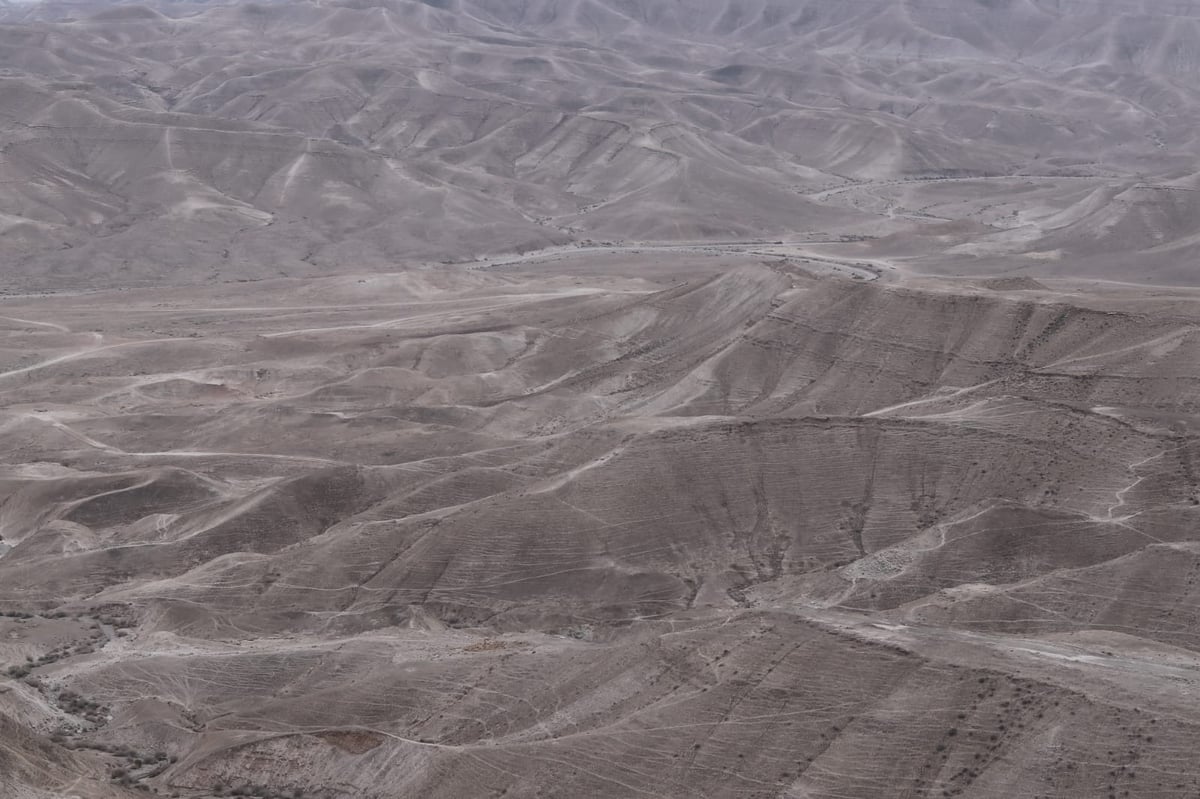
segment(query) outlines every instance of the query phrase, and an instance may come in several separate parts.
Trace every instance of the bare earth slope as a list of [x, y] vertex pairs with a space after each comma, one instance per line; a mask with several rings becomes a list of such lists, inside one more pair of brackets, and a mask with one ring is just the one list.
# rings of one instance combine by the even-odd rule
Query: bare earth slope
[[0, 255], [0, 442], [0, 794], [21, 799], [252, 796], [264, 799], [527, 797], [1196, 797], [1200, 790], [1194, 743], [1200, 733], [1200, 289], [1195, 289], [1198, 5], [1082, 0], [633, 3], [619, 0], [430, 0], [417, 2], [0, 5]]
[[6, 301], [4, 540], [12, 549], [0, 559], [4, 659], [15, 668], [0, 701], [27, 738], [4, 744], [38, 771], [8, 771], [27, 796], [99, 796], [128, 782], [193, 797], [244, 786], [258, 796], [695, 796], [859, 796], [928, 795], [1089, 797], [1134, 788], [1143, 796], [1190, 796], [1200, 784], [1192, 755], [1199, 673], [1196, 407], [1200, 309], [1195, 292], [1012, 286], [1012, 281], [857, 280], [801, 258], [647, 250], [636, 255], [573, 252], [485, 269], [441, 266], [398, 273], [229, 285], [179, 296], [175, 288]]
[[575, 241], [669, 241], [867, 237], [879, 250], [949, 273], [1046, 272], [1185, 284], [1200, 238], [1195, 220], [1200, 4], [1106, 0], [937, 3], [920, 0], [857, 0], [845, 3], [708, 0], [652, 4], [597, 0], [454, 0], [396, 2], [115, 5], [68, 2], [10, 6], [0, 17], [0, 227], [9, 284], [26, 287], [180, 284], [381, 269], [402, 260], [460, 260]]

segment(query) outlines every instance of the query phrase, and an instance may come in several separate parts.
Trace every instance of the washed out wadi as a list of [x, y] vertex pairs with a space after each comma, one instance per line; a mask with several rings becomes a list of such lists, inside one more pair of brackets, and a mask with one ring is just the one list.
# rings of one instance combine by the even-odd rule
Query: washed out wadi
[[1200, 784], [1200, 0], [0, 0], [0, 798], [5, 799], [697, 799], [1197, 799]]

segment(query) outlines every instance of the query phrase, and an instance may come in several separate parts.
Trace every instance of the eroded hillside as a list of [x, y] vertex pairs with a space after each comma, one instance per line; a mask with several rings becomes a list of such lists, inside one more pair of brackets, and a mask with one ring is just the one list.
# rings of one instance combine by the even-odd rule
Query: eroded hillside
[[0, 17], [0, 216], [8, 289], [185, 284], [391, 269], [397, 262], [463, 260], [572, 242], [640, 242], [823, 239], [861, 241], [939, 272], [1073, 274], [1186, 285], [1200, 232], [1195, 223], [1200, 6], [1111, 0], [936, 3], [929, 0], [626, 2], [611, 0], [448, 0], [436, 2], [367, 2], [109, 4], [77, 1], [8, 6]]
[[245, 786], [262, 796], [689, 795], [702, 783], [721, 795], [793, 796], [957, 794], [1083, 796], [1136, 786], [1140, 795], [1185, 796], [1197, 785], [1188, 743], [1195, 734], [1197, 514], [1194, 359], [1200, 309], [1193, 291], [1089, 290], [1024, 282], [852, 277], [813, 259], [651, 250], [634, 254], [569, 253], [487, 268], [441, 266], [389, 275], [239, 284], [180, 297], [174, 288], [6, 302], [5, 465], [0, 602], [28, 618], [6, 619], [5, 659], [30, 675], [2, 694], [6, 722], [27, 731], [10, 756], [42, 765], [19, 779], [29, 796], [120, 794], [122, 782], [193, 797]]
[[927, 0], [628, 2], [621, 0], [0, 4], [0, 769], [0, 795], [19, 799], [537, 797], [939, 797], [1079, 799], [1199, 795], [1200, 565], [1200, 294], [1195, 286], [1198, 5], [1100, 0], [933, 3]]

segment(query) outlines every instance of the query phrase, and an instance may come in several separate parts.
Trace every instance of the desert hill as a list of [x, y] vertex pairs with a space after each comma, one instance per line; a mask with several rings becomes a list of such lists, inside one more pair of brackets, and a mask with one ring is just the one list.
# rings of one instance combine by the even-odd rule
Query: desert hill
[[1198, 795], [1200, 621], [1200, 332], [1196, 3], [1059, 0], [781, 2], [581, 0], [300, 1], [0, 4], [0, 442], [0, 794], [21, 799], [527, 797], [1162, 797]]
[[[942, 4], [893, 0], [844, 3], [701, 2], [691, 3], [404, 1], [389, 3], [170, 3], [157, 6], [56, 3], [10, 7], [0, 28], [3, 58], [0, 178], [9, 186], [1, 210], [13, 284], [39, 289], [73, 285], [181, 283], [323, 274], [414, 261], [459, 260], [588, 240], [647, 242], [904, 235], [944, 219], [987, 226], [968, 249], [948, 262], [936, 246], [918, 254], [940, 271], [991, 273], [999, 254], [1035, 270], [1048, 259], [1064, 273], [1112, 277], [1133, 253], [1146, 254], [1143, 281], [1187, 283], [1172, 265], [1192, 253], [1196, 232], [1178, 207], [1194, 182], [1197, 64], [1190, 44], [1200, 7], [1108, 2]], [[976, 202], [941, 203], [944, 178], [984, 178], [962, 187]], [[1027, 193], [1018, 175], [1037, 185], [1038, 204], [1014, 216]]]
[[[1015, 779], [1032, 795], [1089, 796], [1111, 784], [1147, 784], [1146, 795], [1182, 796], [1194, 783], [1188, 752], [1195, 663], [1195, 399], [1196, 296], [1190, 290], [1092, 289], [1029, 281], [861, 280], [810, 264], [664, 250], [625, 255], [572, 252], [483, 269], [439, 266], [394, 275], [243, 283], [179, 297], [176, 288], [8, 301], [9, 347], [37, 353], [38, 361], [6, 368], [5, 540], [13, 547], [0, 560], [10, 662], [32, 658], [31, 683], [14, 682], [34, 745], [56, 731], [76, 772], [195, 797], [243, 787], [259, 795], [382, 796], [478, 794], [687, 795], [700, 778], [723, 794], [885, 795], [898, 780], [914, 795], [1000, 796]], [[47, 797], [65, 789], [62, 769], [20, 778]], [[1100, 757], [1107, 770], [1067, 766]]]

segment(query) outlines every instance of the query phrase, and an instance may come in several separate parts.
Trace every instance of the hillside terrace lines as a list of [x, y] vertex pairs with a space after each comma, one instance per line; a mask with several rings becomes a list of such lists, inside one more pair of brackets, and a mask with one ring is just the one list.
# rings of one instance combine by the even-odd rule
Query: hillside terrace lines
[[500, 311], [527, 303], [535, 304], [541, 301], [550, 301], [580, 297], [607, 295], [614, 293], [607, 289], [578, 287], [555, 292], [549, 292], [518, 294], [504, 294], [505, 301], [458, 309], [403, 317], [366, 324], [305, 328], [267, 333], [262, 334], [264, 338], [274, 338], [350, 330], [375, 329], [391, 329], [402, 330], [408, 327], [446, 318], [461, 322], [465, 311], [476, 313], [488, 313]]
[[[874, 634], [864, 627], [865, 623], [861, 617], [840, 616], [830, 613], [802, 612], [810, 621], [843, 635], [848, 634], [888, 646], [894, 645], [899, 636], [907, 638], [909, 647], [918, 652], [923, 648], [918, 644], [922, 636], [933, 631], [918, 626], [893, 625], [878, 625], [884, 632]], [[972, 647], [983, 649], [994, 648], [998, 661], [1011, 655], [1010, 647], [1018, 654], [1029, 648], [1032, 655], [1047, 654], [1053, 650], [1031, 639], [1015, 641], [1003, 637], [969, 634], [961, 636], [961, 642], [969, 642]], [[641, 727], [646, 731], [682, 730], [692, 728], [715, 727], [714, 721]], [[797, 711], [793, 714], [785, 713], [761, 714], [737, 718], [744, 723], [752, 723], [802, 715], [804, 711]], [[601, 734], [621, 734], [620, 725], [580, 731], [567, 737]], [[971, 658], [960, 651], [957, 655], [943, 646], [941, 656], [967, 665]], [[1071, 663], [1093, 664], [1103, 667], [1109, 663], [1096, 663], [1085, 658]], [[504, 745], [502, 741], [483, 740], [481, 744], [489, 746]], [[1069, 673], [1059, 675], [1059, 680], [1070, 680]], [[931, 642], [937, 647], [936, 638], [931, 638]], [[692, 698], [701, 697], [697, 692]], [[726, 624], [731, 617], [725, 619]]]
[[[1044, 175], [1017, 173], [1009, 175], [985, 175], [954, 177], [918, 177], [900, 180], [876, 180], [856, 181], [846, 185], [807, 194], [813, 199], [824, 200], [841, 194], [858, 190], [869, 190], [873, 188], [946, 183], [968, 183], [998, 181], [1100, 181], [1125, 185], [1127, 179], [1114, 176], [1104, 176], [1058, 175], [1050, 174]], [[1145, 187], [1149, 188], [1171, 188], [1169, 187]]]
[[[930, 403], [953, 400], [965, 395], [1001, 383], [1003, 378], [996, 378], [972, 386], [957, 388], [947, 386], [939, 388], [938, 393], [928, 396], [882, 408], [863, 414], [864, 418], [869, 418], [888, 415], [904, 409], [916, 407]], [[917, 418], [931, 418], [918, 416]]]
[[171, 342], [178, 343], [185, 340], [170, 338], [149, 339], [102, 345], [103, 333], [91, 333], [93, 344], [73, 352], [58, 356], [27, 366], [0, 372], [0, 380], [25, 374], [33, 373], [58, 364], [84, 359], [90, 356], [111, 351], [142, 346], [148, 346], [158, 343]]
[[[1158, 682], [1175, 698], [1167, 702], [1189, 697], [1187, 704], [1193, 707], [1197, 701], [1189, 687], [1200, 683], [1200, 662], [1188, 667], [1170, 667], [1152, 653], [1146, 656], [1107, 654], [1096, 646], [1072, 645], [1067, 641], [1052, 641], [967, 630], [955, 630], [923, 624], [909, 620], [901, 624], [879, 624], [864, 618], [859, 614], [835, 608], [826, 609], [810, 608], [797, 609], [771, 608], [772, 612], [791, 612], [821, 626], [886, 645], [899, 643], [916, 655], [977, 667], [983, 664], [965, 652], [955, 651], [955, 646], [963, 645], [981, 652], [999, 668], [1007, 671], [1010, 667], [1001, 664], [1010, 657], [1027, 658], [1032, 656], [1038, 679], [1048, 680], [1076, 692], [1082, 687], [1078, 681], [1082, 677], [1094, 675], [1103, 679], [1107, 670], [1127, 670]], [[1093, 697], [1102, 701], [1128, 702], [1097, 692]]]
[[[951, 537], [949, 532], [952, 528], [972, 522], [1002, 508], [1022, 508], [1021, 503], [1010, 500], [999, 500], [965, 516], [940, 522], [902, 542], [871, 553], [840, 570], [840, 574], [851, 582], [835, 601], [823, 605], [867, 612], [871, 607], [856, 607], [847, 603], [858, 591], [861, 583], [869, 584], [893, 580], [922, 566], [921, 557], [953, 545], [958, 546], [972, 538], [989, 536], [994, 530], [986, 526], [976, 531]], [[1080, 525], [1111, 524], [1122, 527], [1153, 542], [1145, 546], [1171, 547], [1176, 545], [1126, 524], [1127, 518], [1098, 517], [1085, 512], [1062, 508], [1057, 511], [1065, 516], [1057, 523], [1064, 528]], [[1040, 574], [1017, 582], [981, 582], [982, 589], [1000, 596], [1008, 596], [1022, 588], [1036, 585], [1046, 580], [1047, 574]], [[973, 590], [977, 584], [971, 574], [965, 582], [954, 578], [939, 587], [940, 591]], [[926, 604], [940, 602], [940, 593], [904, 606], [907, 618], [914, 618], [917, 610]], [[1097, 563], [1079, 567], [1054, 569], [1055, 577], [1073, 573], [1082, 574], [1096, 568]], [[1125, 552], [1104, 563], [1115, 563], [1136, 557], [1146, 547], [1140, 546], [1130, 552]]]
[[1149, 340], [1137, 342], [1126, 346], [1098, 353], [1074, 356], [1051, 362], [1039, 369], [1048, 371], [1058, 369], [1066, 365], [1097, 360], [1139, 351], [1149, 348], [1151, 357], [1159, 358], [1163, 355], [1157, 350], [1165, 345], [1175, 345], [1169, 348], [1174, 349], [1182, 343], [1180, 339], [1184, 339], [1200, 330], [1200, 326], [1189, 326], [1171, 331]]
[[291, 461], [316, 464], [324, 466], [344, 465], [345, 461], [306, 456], [255, 452], [209, 451], [178, 449], [155, 451], [129, 451], [101, 442], [74, 429], [56, 419], [51, 413], [34, 411], [23, 414], [24, 417], [43, 422], [65, 433], [72, 438], [87, 446], [109, 454], [135, 458], [169, 459], [173, 457], [186, 458], [240, 458]]
[[[386, 309], [409, 309], [419, 311], [425, 308], [448, 306], [460, 313], [479, 309], [475, 305], [483, 305], [482, 310], [505, 307], [504, 303], [496, 303], [497, 299], [511, 299], [513, 303], [526, 299], [535, 301], [559, 297], [588, 296], [603, 292], [617, 295], [646, 293], [646, 289], [623, 289], [619, 287], [598, 287], [582, 291], [576, 286], [559, 292], [547, 291], [523, 292], [507, 282], [475, 289], [472, 296], [446, 297], [442, 296], [424, 297], [391, 302], [315, 303], [304, 305], [273, 304], [220, 306], [156, 302], [136, 303], [127, 308], [127, 312], [136, 317], [154, 317], [161, 316], [189, 318], [193, 316], [222, 316], [228, 314], [266, 317], [271, 320], [296, 316], [338, 313], [354, 314]], [[67, 333], [73, 332], [66, 327], [10, 317], [0, 317], [24, 324], [47, 325]], [[71, 309], [77, 316], [84, 317], [88, 312], [86, 306]], [[122, 344], [131, 345], [140, 342], [130, 341]], [[487, 291], [486, 296], [480, 296], [480, 291]], [[389, 275], [370, 275], [375, 278]]]
[[606, 245], [574, 245], [554, 247], [514, 256], [488, 257], [485, 263], [471, 262], [470, 269], [483, 271], [523, 264], [549, 264], [559, 260], [605, 254], [614, 255], [636, 255], [661, 253], [693, 253], [710, 256], [728, 254], [791, 258], [826, 267], [834, 275], [845, 273], [854, 278], [869, 281], [879, 280], [885, 269], [895, 269], [894, 264], [880, 259], [866, 258], [860, 261], [843, 260], [816, 253], [802, 246], [781, 241], [749, 240], [742, 242], [722, 242], [687, 244], [658, 243], [654, 242]]
[[46, 328], [64, 333], [72, 333], [73, 331], [69, 328], [59, 324], [50, 322], [25, 319], [8, 316], [0, 316], [0, 320], [11, 322], [17, 324]]

